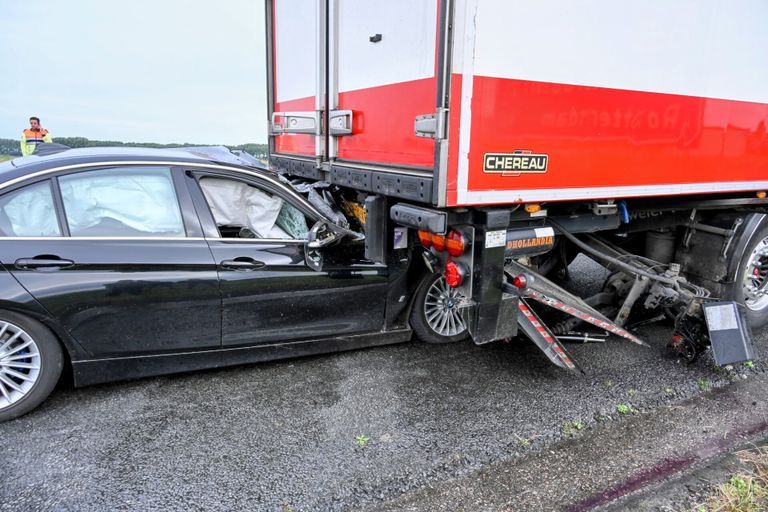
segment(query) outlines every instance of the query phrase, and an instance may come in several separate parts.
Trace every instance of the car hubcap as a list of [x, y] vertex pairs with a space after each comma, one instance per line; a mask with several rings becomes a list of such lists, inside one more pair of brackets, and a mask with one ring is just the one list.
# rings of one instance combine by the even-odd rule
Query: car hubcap
[[743, 284], [745, 300], [745, 304], [750, 310], [758, 311], [768, 307], [768, 238], [767, 236], [756, 245], [747, 261]]
[[19, 327], [8, 322], [0, 321], [0, 410], [9, 407], [23, 398], [31, 391], [38, 379], [40, 372], [41, 361], [39, 349], [32, 337]]
[[442, 277], [432, 283], [426, 295], [424, 308], [427, 322], [430, 328], [439, 335], [448, 337], [457, 335], [462, 333], [467, 329], [461, 317], [458, 306], [462, 297], [455, 289], [447, 285], [446, 280]]

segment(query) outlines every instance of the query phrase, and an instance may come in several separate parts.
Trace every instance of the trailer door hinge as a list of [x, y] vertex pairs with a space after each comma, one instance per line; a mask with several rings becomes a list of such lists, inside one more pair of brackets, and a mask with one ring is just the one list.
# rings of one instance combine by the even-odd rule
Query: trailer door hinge
[[417, 116], [414, 123], [414, 128], [415, 136], [425, 138], [444, 139], [446, 135], [446, 129], [448, 114], [448, 109], [443, 108], [439, 108], [436, 113]]

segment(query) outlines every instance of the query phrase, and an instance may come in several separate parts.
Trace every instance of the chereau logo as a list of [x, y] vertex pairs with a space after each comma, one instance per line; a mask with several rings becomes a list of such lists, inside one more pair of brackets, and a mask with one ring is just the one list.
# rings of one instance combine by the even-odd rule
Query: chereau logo
[[548, 162], [548, 155], [544, 154], [535, 154], [529, 151], [516, 151], [512, 153], [486, 153], [484, 156], [484, 173], [498, 173], [504, 176], [519, 176], [520, 174], [541, 173], [546, 173]]

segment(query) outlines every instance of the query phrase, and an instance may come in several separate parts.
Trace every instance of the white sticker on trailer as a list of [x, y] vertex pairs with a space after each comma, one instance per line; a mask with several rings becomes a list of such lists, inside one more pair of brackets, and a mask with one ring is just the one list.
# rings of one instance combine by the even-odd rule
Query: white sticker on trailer
[[731, 330], [738, 328], [737, 317], [736, 318], [737, 313], [733, 304], [726, 304], [724, 305], [716, 306], [704, 308], [708, 327], [710, 331]]
[[547, 227], [543, 228], [535, 228], [534, 231], [535, 232], [536, 238], [553, 237], [555, 233], [554, 234], [554, 229], [551, 227]]
[[490, 248], [503, 247], [506, 243], [506, 230], [500, 230], [498, 231], [490, 231], [486, 233], [485, 244], [485, 248]]

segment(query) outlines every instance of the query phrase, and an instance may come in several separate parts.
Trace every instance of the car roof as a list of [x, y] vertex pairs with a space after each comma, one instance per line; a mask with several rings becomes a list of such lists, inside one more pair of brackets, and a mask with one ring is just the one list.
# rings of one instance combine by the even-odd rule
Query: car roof
[[102, 147], [69, 149], [65, 147], [42, 155], [31, 155], [17, 158], [0, 164], [0, 184], [43, 170], [61, 166], [84, 164], [97, 164], [101, 162], [136, 162], [145, 161], [205, 163], [246, 168], [251, 171], [256, 170], [272, 175], [276, 174], [249, 155], [237, 155], [221, 145], [211, 147], [161, 148], [127, 147]]

